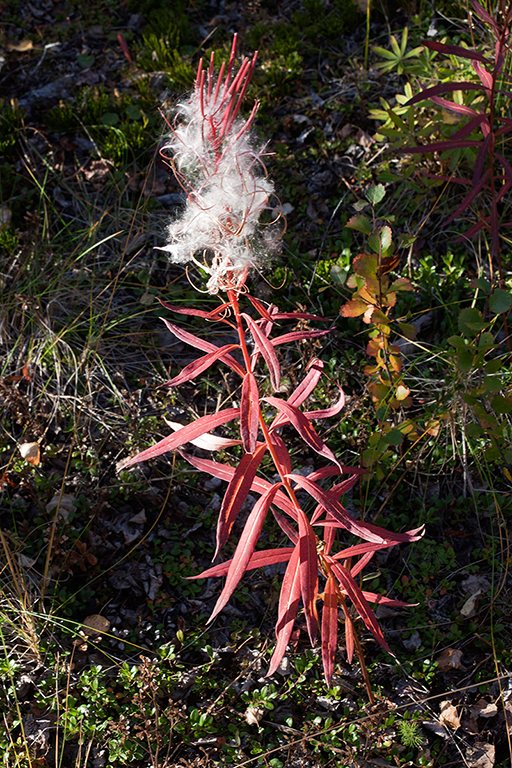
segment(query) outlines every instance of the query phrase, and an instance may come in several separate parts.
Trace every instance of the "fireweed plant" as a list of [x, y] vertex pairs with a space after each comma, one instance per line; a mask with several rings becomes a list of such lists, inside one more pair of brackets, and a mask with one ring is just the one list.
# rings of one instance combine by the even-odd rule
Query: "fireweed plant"
[[[245, 60], [235, 73], [235, 37], [228, 64], [215, 79], [213, 54], [206, 73], [200, 63], [192, 96], [179, 105], [166, 149], [173, 152], [173, 168], [188, 197], [184, 214], [169, 226], [170, 243], [165, 248], [175, 262], [192, 262], [208, 273], [207, 292], [226, 294], [226, 300], [210, 312], [161, 304], [171, 311], [225, 324], [235, 331], [239, 341], [219, 347], [163, 319], [169, 331], [182, 341], [206, 353], [165, 384], [171, 388], [192, 380], [219, 360], [241, 378], [241, 404], [199, 418], [185, 426], [168, 422], [174, 433], [121, 464], [124, 468], [176, 449], [192, 466], [228, 483], [217, 522], [215, 559], [227, 541], [235, 521], [249, 492], [258, 497], [247, 519], [232, 558], [192, 578], [225, 577], [225, 584], [208, 621], [212, 621], [228, 602], [245, 571], [269, 565], [287, 563], [280, 594], [276, 632], [277, 641], [267, 675], [276, 673], [290, 640], [301, 600], [310, 641], [315, 645], [321, 623], [322, 653], [325, 678], [329, 686], [333, 675], [338, 636], [338, 611], [344, 621], [346, 650], [349, 662], [357, 651], [371, 702], [373, 698], [354, 619], [359, 616], [379, 645], [391, 654], [370, 603], [403, 606], [407, 604], [360, 589], [357, 578], [377, 551], [420, 538], [421, 528], [398, 534], [355, 519], [339, 501], [366, 470], [343, 466], [318, 434], [311, 422], [338, 414], [345, 404], [342, 390], [336, 404], [324, 410], [306, 411], [300, 409], [323, 376], [323, 363], [317, 359], [309, 360], [304, 378], [288, 398], [260, 394], [259, 383], [266, 380], [259, 367], [266, 366], [272, 391], [283, 392], [279, 360], [276, 354], [277, 345], [324, 336], [332, 329], [302, 330], [271, 336], [280, 320], [325, 320], [305, 312], [281, 312], [272, 304], [267, 306], [247, 292], [246, 280], [249, 269], [258, 265], [264, 256], [267, 237], [259, 219], [274, 189], [264, 173], [261, 148], [257, 148], [248, 131], [258, 108], [256, 103], [247, 121], [237, 116], [257, 59]], [[302, 440], [328, 463], [305, 476], [293, 471], [291, 455], [280, 433], [285, 425], [291, 425]], [[191, 455], [181, 448], [187, 443], [212, 451], [242, 444], [244, 454], [237, 466]], [[290, 544], [279, 549], [255, 550], [265, 521], [270, 511]], [[238, 419], [241, 439], [227, 439], [212, 434], [211, 430]], [[257, 473], [265, 455], [270, 455], [280, 480], [271, 483]], [[296, 497], [298, 488], [307, 493], [316, 505], [308, 516]], [[240, 309], [240, 299], [252, 305], [252, 315]], [[349, 534], [362, 540], [358, 543], [343, 541]], [[324, 601], [320, 620], [316, 603]], [[333, 478], [335, 482], [328, 489], [323, 485]]]

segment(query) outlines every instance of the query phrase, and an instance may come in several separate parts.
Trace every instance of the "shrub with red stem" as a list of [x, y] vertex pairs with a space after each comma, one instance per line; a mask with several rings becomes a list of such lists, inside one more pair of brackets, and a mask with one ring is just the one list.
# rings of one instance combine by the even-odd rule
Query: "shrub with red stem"
[[[177, 109], [183, 122], [174, 126], [167, 148], [173, 150], [177, 174], [188, 195], [186, 210], [169, 228], [171, 242], [166, 247], [174, 261], [198, 263], [209, 275], [207, 287], [210, 292], [224, 291], [227, 299], [210, 312], [161, 304], [171, 311], [230, 326], [238, 341], [220, 346], [184, 330], [163, 317], [164, 325], [180, 340], [205, 353], [166, 383], [170, 388], [194, 379], [216, 362], [222, 363], [241, 379], [241, 405], [205, 415], [186, 425], [170, 423], [172, 434], [122, 464], [125, 468], [175, 450], [194, 467], [228, 483], [218, 516], [215, 559], [226, 543], [249, 492], [258, 497], [240, 535], [233, 557], [192, 578], [225, 577], [225, 582], [209, 621], [213, 620], [228, 602], [246, 570], [286, 562], [279, 602], [276, 629], [277, 642], [267, 675], [276, 671], [286, 651], [301, 604], [311, 642], [314, 646], [320, 630], [325, 678], [329, 686], [333, 675], [338, 638], [339, 612], [345, 625], [346, 650], [349, 661], [357, 649], [371, 701], [373, 697], [354, 621], [358, 616], [380, 646], [391, 653], [370, 603], [404, 606], [402, 602], [362, 590], [356, 578], [379, 550], [418, 540], [422, 529], [395, 533], [354, 518], [340, 501], [366, 470], [343, 466], [313, 426], [313, 422], [338, 415], [346, 402], [340, 389], [338, 401], [322, 411], [302, 409], [323, 375], [323, 362], [312, 358], [304, 368], [303, 380], [287, 398], [260, 392], [260, 385], [267, 377], [274, 394], [283, 391], [277, 348], [283, 344], [325, 336], [332, 328], [273, 334], [281, 321], [324, 320], [306, 312], [284, 312], [248, 294], [245, 284], [249, 269], [261, 258], [255, 245], [262, 242], [258, 219], [272, 192], [272, 183], [255, 171], [263, 153], [252, 141], [248, 133], [257, 105], [246, 122], [237, 117], [257, 57], [243, 62], [238, 73], [234, 71], [235, 39], [227, 68], [222, 67], [215, 82], [212, 58], [206, 74], [200, 64], [193, 95]], [[326, 462], [305, 477], [294, 470], [291, 453], [281, 434], [283, 427], [292, 427], [300, 440]], [[199, 457], [183, 450], [186, 443], [213, 451], [240, 444], [245, 452], [237, 465]], [[289, 543], [281, 548], [262, 550], [256, 548], [266, 519], [271, 513]], [[240, 439], [228, 439], [215, 435], [211, 430], [234, 421], [239, 423]], [[258, 473], [264, 458], [270, 457], [279, 479], [272, 483]], [[309, 516], [298, 501], [297, 490], [305, 491], [316, 506]], [[239, 307], [242, 296], [251, 306], [251, 314]], [[318, 601], [323, 600], [321, 621], [318, 615]]]

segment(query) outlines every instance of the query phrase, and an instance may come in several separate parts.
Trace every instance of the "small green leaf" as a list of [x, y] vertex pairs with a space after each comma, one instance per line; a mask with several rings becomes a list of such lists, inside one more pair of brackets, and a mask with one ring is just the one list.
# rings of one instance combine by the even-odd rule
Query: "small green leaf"
[[361, 232], [367, 235], [370, 235], [372, 231], [372, 226], [370, 220], [365, 216], [361, 214], [356, 214], [350, 218], [346, 225], [347, 228], [351, 228]]
[[373, 185], [367, 190], [366, 195], [367, 200], [373, 205], [377, 204], [381, 202], [385, 195], [385, 187], [381, 184]]
[[477, 438], [482, 437], [485, 433], [483, 429], [480, 425], [475, 423], [472, 423], [466, 426], [466, 434], [471, 437]]
[[468, 350], [460, 350], [457, 355], [457, 361], [458, 367], [461, 372], [469, 372], [472, 368], [474, 356], [472, 351]]
[[500, 314], [508, 311], [512, 306], [512, 296], [509, 292], [499, 288], [496, 288], [490, 298], [489, 303], [489, 307], [492, 312], [496, 314]]
[[412, 324], [399, 322], [398, 325], [399, 328], [404, 337], [410, 340], [416, 339], [417, 333], [417, 328]]
[[89, 68], [93, 66], [95, 62], [95, 56], [88, 54], [80, 54], [77, 59], [77, 63], [81, 69], [85, 69]]
[[104, 125], [108, 126], [112, 126], [116, 125], [119, 121], [119, 117], [117, 113], [106, 113], [100, 118], [100, 122]]
[[346, 281], [347, 277], [347, 271], [340, 266], [335, 264], [331, 267], [330, 272], [330, 276], [333, 282], [337, 284], [344, 285]]
[[353, 206], [355, 210], [359, 212], [364, 210], [368, 207], [368, 203], [367, 202], [363, 200], [358, 200]]
[[447, 339], [447, 340], [450, 345], [458, 349], [463, 349], [465, 350], [467, 348], [465, 342], [463, 338], [459, 336], [452, 336]]
[[494, 359], [489, 361], [485, 364], [484, 369], [487, 374], [497, 373], [502, 367], [502, 361], [498, 359]]
[[397, 446], [402, 444], [404, 436], [398, 429], [393, 429], [383, 436], [385, 441], [388, 445], [393, 445]]
[[501, 377], [497, 376], [484, 376], [483, 382], [487, 388], [488, 392], [499, 392], [502, 388], [502, 382]]
[[491, 285], [487, 279], [483, 278], [478, 278], [471, 281], [471, 287], [478, 288], [484, 292], [484, 293], [489, 294], [491, 290]]
[[493, 398], [491, 403], [492, 409], [498, 414], [509, 414], [512, 410], [512, 397], [507, 397], [498, 395]]
[[471, 394], [467, 393], [462, 393], [461, 395], [461, 399], [466, 403], [471, 406], [476, 404], [478, 398], [475, 396]]
[[369, 254], [360, 254], [354, 258], [352, 265], [355, 273], [366, 278], [376, 278], [377, 260], [376, 256]]
[[382, 226], [375, 229], [369, 237], [368, 242], [371, 249], [376, 253], [384, 254], [385, 251], [390, 247], [392, 239], [392, 233], [390, 227], [386, 226]]
[[132, 104], [131, 104], [126, 108], [126, 113], [129, 118], [133, 120], [140, 120], [142, 115], [141, 116], [141, 111], [139, 108]]
[[463, 334], [470, 337], [475, 337], [478, 331], [486, 327], [482, 322], [482, 313], [475, 307], [469, 307], [462, 310], [459, 315], [458, 322], [459, 328]]

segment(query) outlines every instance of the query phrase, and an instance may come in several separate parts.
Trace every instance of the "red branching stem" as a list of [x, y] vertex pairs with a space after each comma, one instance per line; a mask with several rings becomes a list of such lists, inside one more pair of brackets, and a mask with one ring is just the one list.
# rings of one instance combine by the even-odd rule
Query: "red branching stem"
[[[272, 457], [275, 466], [280, 476], [282, 482], [295, 508], [300, 510], [300, 506], [292, 487], [290, 480], [286, 475], [286, 470], [282, 467], [270, 437], [269, 431], [258, 404], [258, 420], [269, 451]], [[227, 292], [235, 315], [240, 344], [247, 372], [251, 372], [252, 368], [251, 359], [247, 347], [242, 319], [239, 308], [237, 292], [233, 290], [228, 290]]]

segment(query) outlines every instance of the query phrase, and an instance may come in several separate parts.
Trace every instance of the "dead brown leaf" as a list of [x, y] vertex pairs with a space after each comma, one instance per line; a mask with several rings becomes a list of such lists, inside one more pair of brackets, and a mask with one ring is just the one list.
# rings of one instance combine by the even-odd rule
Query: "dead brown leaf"
[[81, 628], [84, 633], [89, 636], [95, 636], [109, 631], [110, 627], [110, 621], [104, 616], [98, 614], [94, 614], [87, 617], [84, 621]]
[[469, 746], [466, 753], [466, 761], [469, 768], [493, 768], [495, 761], [495, 749], [494, 745], [481, 742], [475, 742], [473, 746]]
[[447, 648], [440, 654], [438, 661], [438, 667], [440, 671], [445, 672], [454, 669], [459, 669], [463, 668], [461, 661], [463, 653], [460, 649]]
[[460, 726], [460, 719], [455, 706], [448, 701], [443, 701], [440, 705], [440, 720], [441, 724], [452, 729], [456, 731]]

